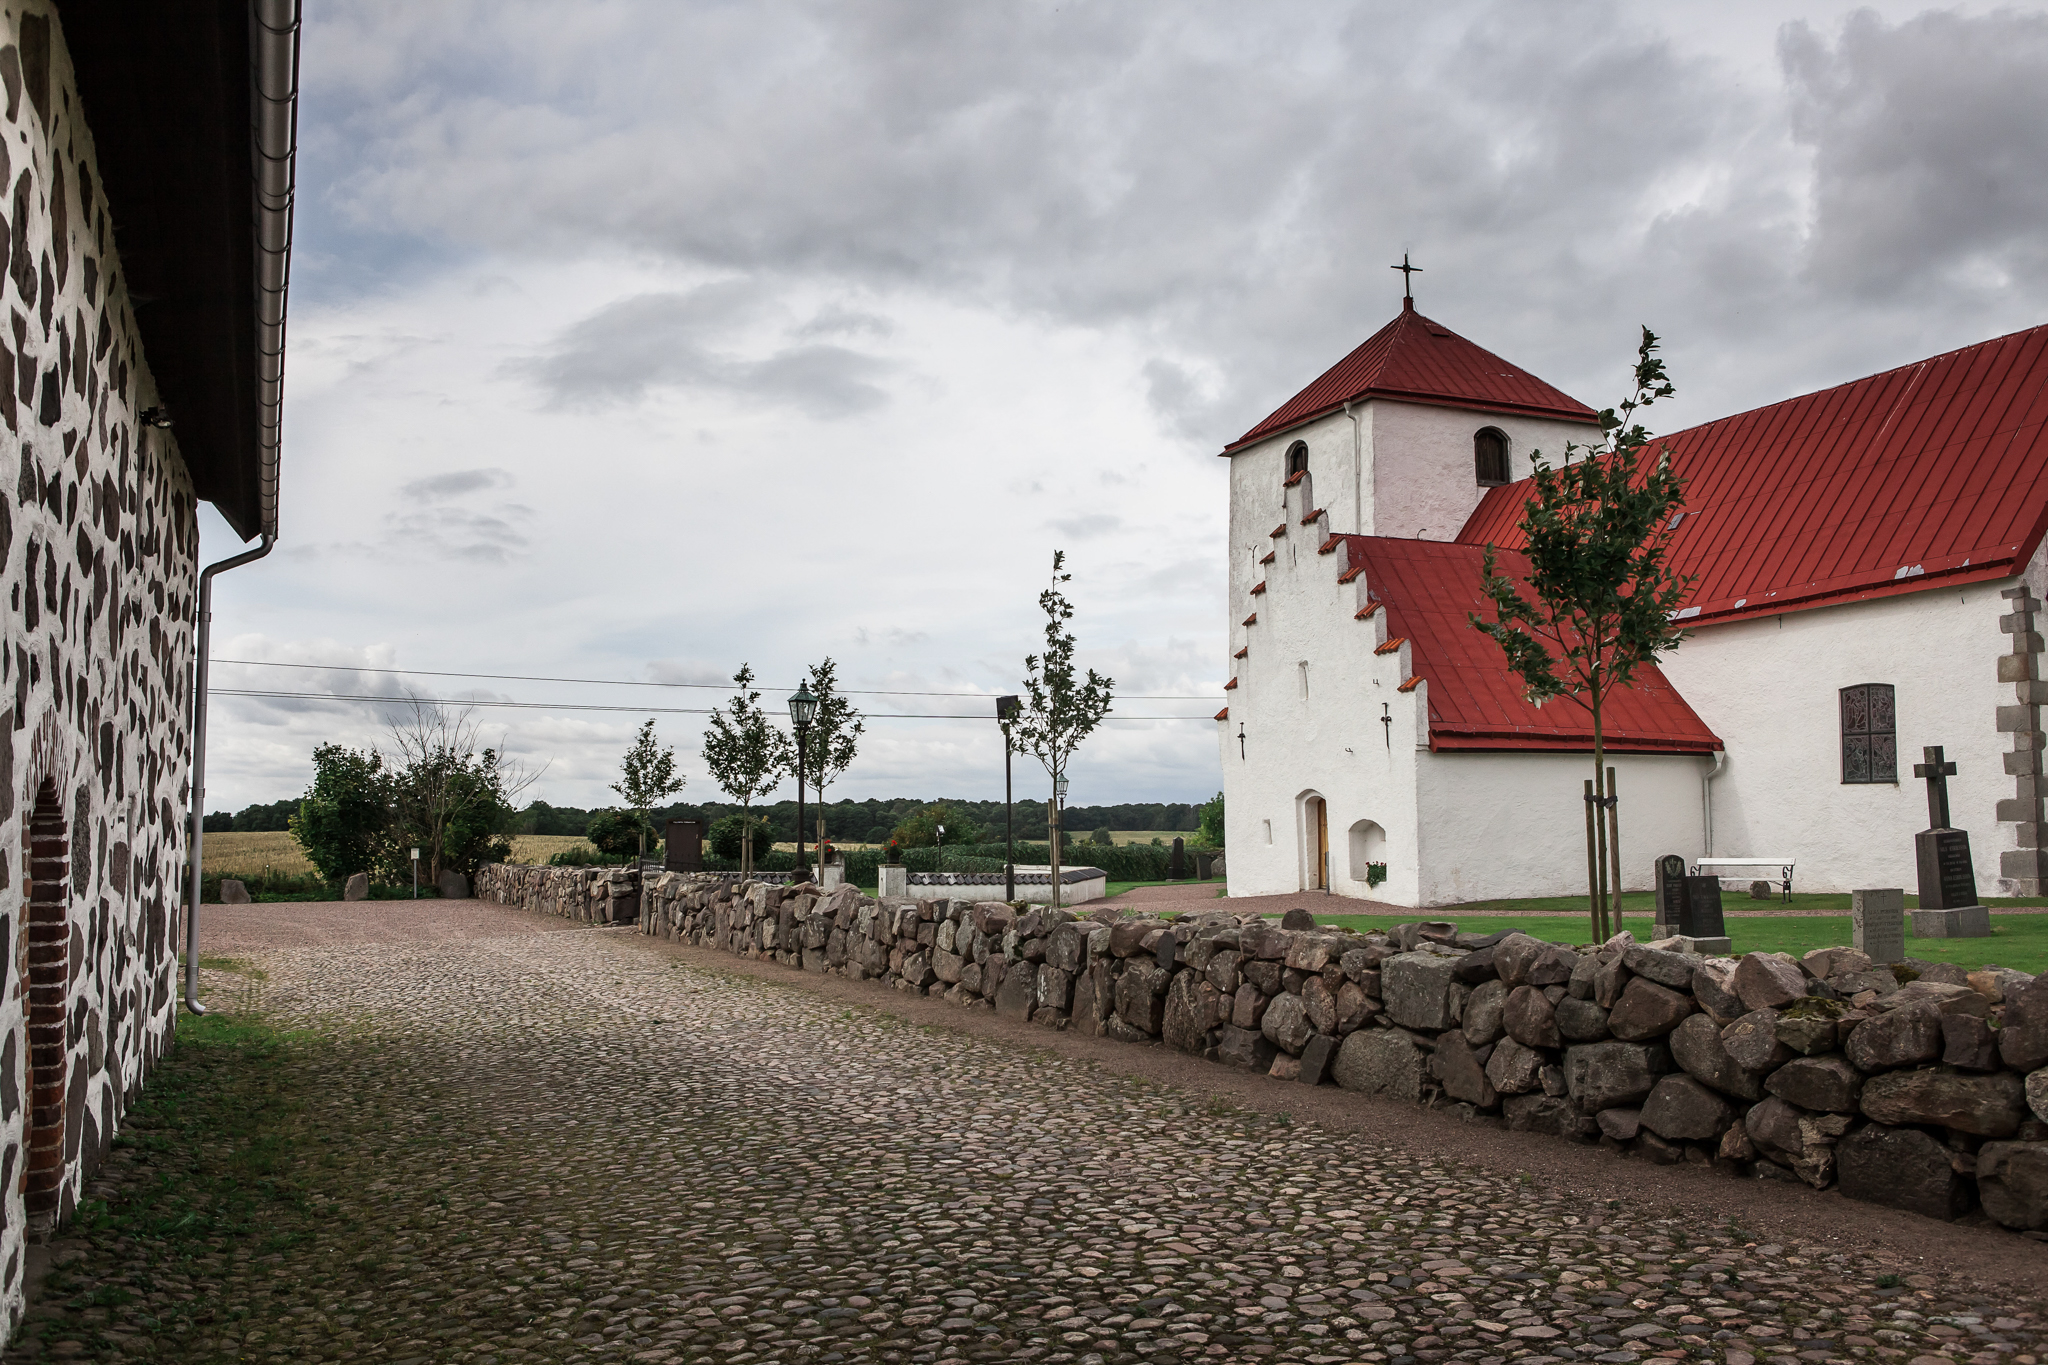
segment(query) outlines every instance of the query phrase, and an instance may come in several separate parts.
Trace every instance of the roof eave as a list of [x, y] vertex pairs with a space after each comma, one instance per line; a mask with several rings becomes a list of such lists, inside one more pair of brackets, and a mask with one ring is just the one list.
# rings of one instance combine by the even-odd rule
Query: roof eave
[[1533, 417], [1598, 426], [1598, 414], [1588, 409], [1582, 413], [1536, 405], [1521, 405], [1505, 402], [1456, 398], [1377, 388], [1373, 388], [1334, 403], [1271, 431], [1248, 433], [1218, 452], [1219, 457], [1229, 457], [1243, 450], [1279, 437], [1343, 411], [1346, 405], [1369, 401], [1389, 401], [1511, 416]]

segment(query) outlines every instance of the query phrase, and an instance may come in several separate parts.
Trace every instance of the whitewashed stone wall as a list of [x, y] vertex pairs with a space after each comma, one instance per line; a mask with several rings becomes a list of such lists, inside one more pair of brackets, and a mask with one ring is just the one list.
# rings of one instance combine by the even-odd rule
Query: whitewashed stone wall
[[9, 440], [0, 510], [6, 632], [0, 643], [0, 1119], [0, 1307], [9, 1336], [21, 1315], [25, 1241], [32, 1220], [23, 1192], [32, 1089], [26, 983], [31, 959], [22, 920], [30, 872], [23, 853], [26, 826], [42, 790], [62, 817], [67, 867], [62, 887], [62, 1032], [61, 1171], [42, 1201], [67, 1214], [150, 1067], [166, 1047], [174, 1019], [176, 910], [186, 844], [197, 539], [193, 486], [169, 433], [141, 427], [138, 414], [157, 403], [114, 239], [115, 212], [101, 192], [93, 148], [53, 5], [12, 6], [0, 20], [0, 219], [0, 426]]

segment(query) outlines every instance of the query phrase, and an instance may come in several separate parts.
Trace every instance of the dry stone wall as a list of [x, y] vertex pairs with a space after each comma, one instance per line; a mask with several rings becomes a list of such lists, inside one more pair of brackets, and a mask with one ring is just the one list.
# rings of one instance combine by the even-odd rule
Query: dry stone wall
[[[1168, 1047], [1277, 1078], [1454, 1107], [1472, 1121], [1603, 1145], [1661, 1163], [1693, 1162], [1749, 1178], [1795, 1181], [1945, 1219], [1982, 1207], [1996, 1221], [2048, 1239], [2048, 977], [1923, 962], [1888, 969], [1850, 948], [1712, 959], [1623, 935], [1582, 950], [1513, 933], [1471, 935], [1446, 922], [1416, 922], [1371, 935], [1317, 926], [1300, 910], [1281, 925], [1219, 911], [1164, 922], [1107, 909], [1085, 917], [1046, 907], [938, 899], [903, 899], [668, 873], [646, 878], [638, 899], [642, 932], [810, 972], [844, 975], [1046, 1026]], [[484, 869], [479, 894], [507, 885], [583, 919], [599, 896], [558, 869]]]
[[495, 864], [480, 866], [473, 887], [476, 898], [584, 922], [603, 924], [630, 924], [639, 918], [640, 880], [638, 872], [628, 868], [584, 868]]

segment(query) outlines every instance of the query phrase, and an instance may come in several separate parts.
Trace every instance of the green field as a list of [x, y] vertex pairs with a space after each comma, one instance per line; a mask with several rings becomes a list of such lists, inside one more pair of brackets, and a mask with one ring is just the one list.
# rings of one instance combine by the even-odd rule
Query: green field
[[[1992, 915], [1992, 937], [1954, 940], [1907, 938], [1906, 956], [1976, 968], [1992, 964], [2035, 973], [2048, 972], [2048, 912], [2022, 915]], [[1815, 948], [1850, 945], [1853, 938], [1849, 916], [1728, 917], [1725, 922], [1735, 952], [1780, 951], [1798, 955]], [[1586, 913], [1566, 916], [1498, 916], [1460, 914], [1454, 918], [1460, 930], [1484, 934], [1510, 929], [1555, 942], [1585, 944], [1590, 938]], [[1369, 931], [1433, 917], [1428, 910], [1399, 915], [1318, 915], [1318, 923]], [[1651, 925], [1647, 895], [1639, 912], [1626, 914], [1622, 927], [1647, 940]]]

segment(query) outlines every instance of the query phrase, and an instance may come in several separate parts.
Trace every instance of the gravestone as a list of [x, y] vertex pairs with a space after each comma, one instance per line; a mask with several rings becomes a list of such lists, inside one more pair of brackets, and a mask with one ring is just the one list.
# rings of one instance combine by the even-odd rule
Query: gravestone
[[1175, 880], [1186, 879], [1186, 867], [1184, 841], [1181, 837], [1177, 837], [1172, 841], [1169, 865], [1169, 878]]
[[1690, 941], [1690, 950], [1706, 954], [1725, 954], [1733, 949], [1725, 933], [1719, 878], [1687, 874], [1685, 858], [1674, 853], [1658, 858], [1655, 869], [1656, 910], [1653, 937], [1658, 940], [1679, 936]]
[[244, 883], [237, 879], [224, 879], [220, 886], [220, 904], [248, 904], [253, 903]]
[[358, 901], [367, 899], [369, 895], [369, 884], [366, 872], [357, 872], [349, 877], [345, 884], [343, 895], [344, 901]]
[[470, 897], [470, 887], [468, 879], [465, 875], [452, 869], [442, 869], [436, 881], [436, 889], [441, 899], [466, 899]]
[[1904, 961], [1904, 891], [1898, 888], [1852, 890], [1852, 945], [1878, 965]]
[[704, 822], [699, 820], [672, 820], [667, 823], [665, 837], [665, 870], [675, 872], [698, 872], [702, 870], [702, 842], [705, 836]]
[[1685, 880], [1686, 895], [1679, 922], [1678, 935], [1691, 941], [1693, 951], [1710, 955], [1726, 954], [1732, 951], [1732, 943], [1726, 934], [1719, 877], [1713, 876], [1687, 876]]
[[1926, 746], [1923, 751], [1925, 761], [1914, 766], [1914, 775], [1927, 782], [1930, 827], [1915, 836], [1919, 908], [1912, 912], [1912, 930], [1914, 937], [1947, 938], [1990, 936], [1988, 911], [1978, 900], [1968, 833], [1951, 826], [1946, 779], [1957, 772], [1955, 763], [1944, 761], [1943, 746]]
[[1661, 855], [1656, 861], [1654, 883], [1656, 894], [1653, 937], [1660, 939], [1679, 933], [1687, 894], [1686, 877], [1686, 861], [1680, 854]]

